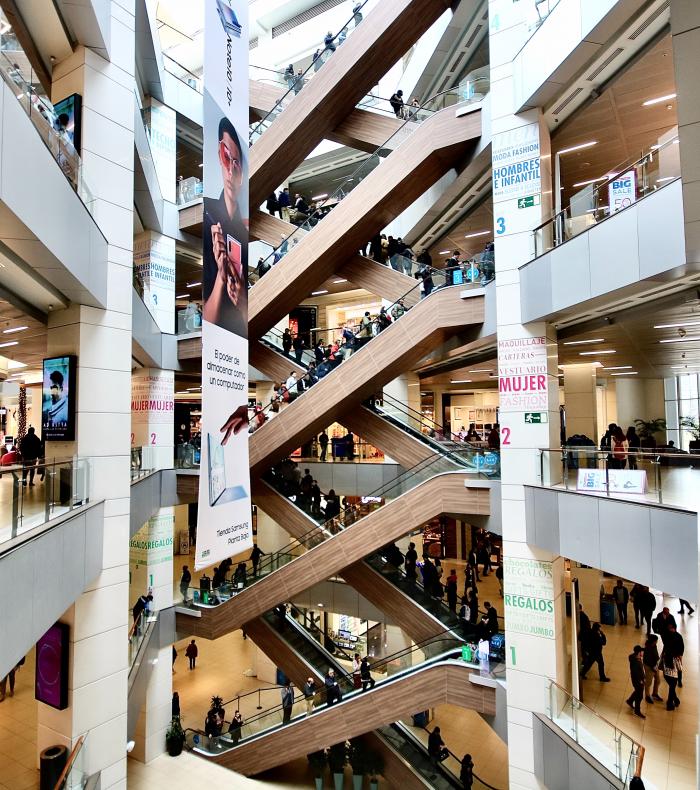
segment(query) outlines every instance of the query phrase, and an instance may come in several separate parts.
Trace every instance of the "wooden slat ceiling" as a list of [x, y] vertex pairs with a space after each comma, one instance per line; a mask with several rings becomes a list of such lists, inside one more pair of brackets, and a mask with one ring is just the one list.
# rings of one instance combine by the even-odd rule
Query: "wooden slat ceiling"
[[[17, 345], [0, 348], [0, 355], [12, 360], [18, 361], [26, 364], [26, 368], [11, 370], [10, 373], [20, 373], [30, 378], [41, 370], [43, 359], [46, 355], [46, 325], [28, 316], [8, 302], [0, 299], [0, 344], [7, 342], [17, 341]], [[6, 334], [5, 330], [26, 325], [26, 330]], [[12, 380], [23, 380], [19, 376]]]

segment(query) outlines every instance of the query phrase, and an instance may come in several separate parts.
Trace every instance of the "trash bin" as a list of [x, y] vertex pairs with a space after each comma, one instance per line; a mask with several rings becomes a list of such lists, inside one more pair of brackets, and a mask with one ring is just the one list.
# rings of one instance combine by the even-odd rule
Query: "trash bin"
[[40, 790], [53, 790], [59, 779], [68, 759], [68, 749], [63, 745], [54, 745], [43, 750], [40, 755]]
[[601, 600], [601, 624], [605, 625], [614, 626], [616, 623], [616, 607], [614, 601]]

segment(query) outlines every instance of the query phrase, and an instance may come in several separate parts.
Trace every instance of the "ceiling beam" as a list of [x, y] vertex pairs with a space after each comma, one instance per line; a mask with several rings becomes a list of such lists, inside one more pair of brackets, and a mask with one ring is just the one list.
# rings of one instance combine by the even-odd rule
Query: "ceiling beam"
[[47, 95], [51, 96], [52, 77], [22, 17], [15, 0], [0, 0], [0, 5], [18, 40]]

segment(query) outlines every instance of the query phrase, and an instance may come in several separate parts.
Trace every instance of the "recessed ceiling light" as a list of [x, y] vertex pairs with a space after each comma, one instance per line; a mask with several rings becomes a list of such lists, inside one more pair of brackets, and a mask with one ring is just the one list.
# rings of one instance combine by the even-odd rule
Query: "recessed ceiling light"
[[319, 195], [311, 197], [312, 202], [313, 201], [319, 200], [321, 199], [329, 197], [327, 193], [324, 193]]
[[652, 99], [647, 100], [642, 103], [642, 106], [650, 106], [670, 100], [676, 98], [677, 93], [673, 93], [666, 95]]
[[623, 376], [634, 375], [638, 375], [638, 372], [634, 371], [627, 371], [629, 372], [612, 373], [611, 376]]
[[438, 255], [439, 254], [449, 254], [453, 251], [449, 250], [442, 250], [444, 251], [439, 251]]
[[584, 143], [567, 148], [556, 152], [559, 155], [561, 155], [588, 148], [593, 146], [597, 144], [597, 141], [591, 141]]
[[568, 346], [587, 344], [592, 344], [596, 343], [605, 342], [605, 339], [601, 338], [593, 339], [575, 341], [566, 341], [562, 344]]
[[677, 328], [681, 327], [694, 326], [700, 326], [700, 320], [698, 321], [693, 321], [673, 323], [668, 324], [656, 325], [652, 328], [658, 329]]
[[339, 284], [349, 282], [347, 281], [349, 280], [345, 279], [340, 278], [342, 279], [337, 279], [333, 281], [333, 284]]
[[692, 337], [683, 337], [668, 339], [664, 339], [659, 341], [659, 343], [663, 344], [685, 342], [689, 342], [700, 341], [700, 337], [694, 336]]
[[489, 235], [493, 232], [489, 230], [484, 230], [486, 231], [473, 232], [465, 235], [465, 238], [472, 238], [487, 235]]
[[590, 356], [607, 355], [614, 354], [617, 352], [614, 350], [601, 350], [597, 351], [579, 352], [579, 356]]
[[5, 334], [9, 334], [21, 331], [26, 330], [30, 327], [27, 326], [21, 326], [17, 327], [10, 328], [3, 330], [4, 335]]
[[669, 177], [665, 177], [657, 179], [656, 179], [655, 183], [662, 183], [668, 181], [673, 180], [677, 178], [676, 176], [667, 176]]
[[0, 348], [14, 346], [18, 345], [18, 341], [10, 341], [6, 342], [0, 343]]
[[598, 178], [575, 183], [574, 182], [573, 187], [581, 187], [596, 183], [600, 181], [603, 181], [607, 179], [607, 175], [602, 177]]
[[624, 366], [604, 367], [601, 369], [605, 370], [625, 370], [630, 369], [633, 367], [630, 365], [622, 365]]
[[180, 295], [176, 295], [175, 299], [189, 298], [189, 294], [182, 294]]
[[689, 364], [678, 365], [674, 365], [670, 366], [672, 370], [673, 369], [682, 369], [700, 367], [700, 365], [696, 364], [689, 363]]
[[311, 295], [318, 295], [327, 294], [328, 292], [328, 290], [321, 290], [313, 292], [312, 293]]
[[8, 369], [12, 370], [13, 369], [19, 369], [26, 368], [27, 364], [19, 361], [13, 360], [8, 360]]
[[472, 373], [490, 373], [493, 371], [490, 369], [473, 369], [475, 370], [470, 370], [467, 372]]
[[451, 383], [456, 384], [467, 383], [471, 383], [472, 380], [451, 380]]
[[201, 285], [201, 282], [194, 282], [190, 283], [187, 283], [186, 286], [187, 288], [191, 288], [196, 287]]

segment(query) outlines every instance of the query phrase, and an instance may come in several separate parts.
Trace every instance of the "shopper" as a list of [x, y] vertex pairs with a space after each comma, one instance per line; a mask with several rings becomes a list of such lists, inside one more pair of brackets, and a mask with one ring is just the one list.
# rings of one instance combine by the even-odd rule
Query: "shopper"
[[153, 601], [153, 595], [148, 594], [146, 595], [141, 595], [135, 604], [132, 609], [133, 621], [135, 624], [144, 612], [148, 609], [149, 603]]
[[190, 571], [188, 565], [182, 565], [182, 572], [180, 582], [180, 591], [184, 602], [186, 603], [188, 600], [188, 589], [191, 583], [192, 576]]
[[678, 668], [675, 659], [671, 653], [664, 648], [661, 658], [660, 664], [664, 678], [669, 688], [667, 698], [666, 711], [674, 711], [680, 704], [680, 700], [676, 693], [676, 689], [678, 682]]
[[689, 609], [687, 614], [692, 615], [695, 611], [690, 602], [685, 599], [680, 598], [679, 601], [681, 607], [678, 613], [682, 615], [685, 613], [685, 608]]
[[326, 458], [327, 450], [329, 442], [329, 438], [325, 430], [319, 435], [318, 441], [320, 449], [320, 462], [325, 462]]
[[9, 681], [9, 696], [12, 697], [14, 696], [16, 674], [19, 670], [24, 662], [24, 658], [22, 661], [15, 665], [0, 681], [0, 702], [4, 701], [7, 695], [7, 686]]
[[417, 579], [417, 571], [416, 571], [418, 556], [415, 547], [415, 543], [411, 542], [410, 543], [405, 555], [405, 567], [406, 577], [413, 582]]
[[653, 704], [655, 700], [663, 703], [663, 699], [659, 696], [658, 692], [660, 680], [658, 667], [660, 658], [658, 648], [658, 637], [652, 634], [645, 642], [643, 660], [645, 675], [645, 698], [647, 703]]
[[628, 657], [630, 668], [630, 677], [634, 691], [626, 701], [636, 716], [644, 719], [646, 717], [641, 711], [641, 704], [644, 694], [645, 676], [643, 660], [643, 655], [644, 649], [639, 645], [635, 645], [632, 652]]
[[283, 714], [283, 724], [290, 723], [294, 701], [294, 693], [292, 688], [292, 684], [290, 680], [286, 680], [281, 693]]
[[674, 616], [670, 612], [669, 607], [663, 607], [662, 609], [654, 619], [652, 623], [652, 630], [660, 636], [661, 640], [665, 643], [666, 637], [671, 626], [675, 629], [677, 626]]
[[639, 596], [639, 602], [641, 618], [642, 623], [646, 622], [646, 635], [648, 636], [652, 633], [651, 623], [654, 610], [655, 611], [657, 603], [655, 595], [649, 590], [648, 586], [644, 586]]
[[682, 688], [683, 684], [682, 669], [682, 661], [684, 653], [684, 642], [683, 638], [679, 632], [677, 632], [675, 623], [668, 626], [664, 639], [662, 635], [663, 648], [663, 652], [673, 657], [678, 673], [677, 677], [678, 681], [678, 688]]
[[354, 434], [349, 430], [345, 437], [345, 442], [346, 456], [348, 461], [353, 461], [355, 456], [355, 447]]
[[355, 653], [353, 659], [352, 665], [353, 687], [356, 689], [360, 689], [362, 686], [361, 675], [361, 659], [359, 653]]
[[627, 625], [627, 610], [629, 598], [629, 593], [622, 580], [618, 578], [616, 585], [613, 590], [613, 597], [615, 601], [620, 625]]
[[302, 336], [298, 332], [294, 337], [292, 343], [293, 348], [295, 357], [297, 364], [301, 364], [304, 348], [304, 341]]
[[[285, 188], [279, 192], [277, 198], [279, 209], [280, 218], [288, 222], [289, 222], [289, 211], [290, 201], [289, 188]], [[292, 68], [291, 75], [294, 78], [293, 66]]]
[[237, 745], [241, 737], [241, 730], [244, 722], [241, 714], [239, 710], [236, 710], [229, 726], [228, 732], [231, 737], [231, 740], [234, 745]]
[[462, 790], [471, 790], [473, 786], [473, 782], [474, 776], [473, 772], [474, 764], [470, 754], [465, 754], [461, 762], [460, 779], [462, 783]]
[[375, 681], [371, 676], [369, 659], [366, 655], [362, 660], [360, 666], [360, 672], [362, 684], [362, 691], [365, 692], [368, 688], [371, 689], [375, 686]]
[[283, 353], [288, 357], [289, 357], [293, 342], [291, 334], [289, 328], [285, 328], [283, 333], [282, 340]]
[[600, 682], [609, 682], [610, 678], [606, 677], [603, 654], [603, 649], [607, 642], [606, 638], [601, 628], [600, 623], [592, 623], [591, 630], [587, 638], [588, 643], [584, 651], [586, 656], [582, 668], [581, 677], [586, 680], [586, 675], [589, 669], [596, 663], [598, 667]]
[[179, 719], [180, 717], [180, 703], [179, 696], [178, 692], [173, 692], [171, 704], [171, 717]]
[[633, 607], [635, 618], [635, 628], [639, 630], [642, 620], [641, 608], [640, 606], [644, 589], [643, 585], [636, 583], [635, 582], [630, 593], [630, 597], [633, 603]]
[[481, 581], [479, 574], [477, 559], [477, 554], [475, 549], [473, 545], [468, 554], [467, 559], [467, 564], [471, 569], [476, 581], [477, 582]]
[[471, 625], [476, 625], [478, 620], [478, 615], [479, 599], [474, 587], [467, 591], [466, 599], [468, 610], [468, 620]]
[[324, 38], [324, 44], [325, 48], [329, 51], [329, 53], [335, 52], [336, 48], [334, 41], [334, 37], [333, 32], [329, 31]]
[[253, 576], [257, 577], [258, 573], [258, 569], [261, 557], [266, 555], [266, 553], [260, 549], [256, 542], [251, 552], [251, 554], [249, 559], [252, 564], [253, 572]]
[[634, 426], [629, 426], [626, 435], [629, 453], [628, 458], [628, 468], [631, 470], [637, 470], [637, 465], [638, 457], [641, 451], [641, 445], [640, 438], [637, 434]]
[[279, 209], [279, 204], [274, 190], [268, 197], [266, 203], [266, 209], [271, 216], [275, 216]]
[[391, 106], [394, 111], [397, 118], [404, 118], [404, 109], [403, 90], [398, 90], [390, 97], [389, 102]]
[[445, 747], [444, 741], [441, 736], [440, 727], [437, 725], [429, 735], [428, 742], [428, 751], [431, 761], [435, 764], [441, 763], [449, 756], [449, 752]]
[[29, 472], [29, 487], [35, 486], [34, 480], [37, 462], [41, 454], [42, 444], [38, 436], [36, 435], [34, 427], [30, 426], [26, 434], [19, 443], [19, 447], [22, 458], [23, 467], [22, 478], [22, 485], [27, 486], [27, 472]]
[[198, 648], [193, 638], [190, 643], [185, 650], [185, 654], [189, 660], [189, 670], [195, 670], [196, 660], [198, 656]]
[[458, 592], [457, 588], [458, 586], [458, 579], [456, 569], [453, 568], [447, 578], [445, 585], [448, 606], [452, 612], [456, 613]]
[[352, 12], [353, 12], [353, 20], [356, 28], [359, 25], [363, 18], [363, 14], [360, 12], [363, 6], [363, 2], [358, 2], [354, 4]]
[[624, 433], [619, 426], [615, 426], [611, 436], [610, 456], [612, 457], [611, 469], [621, 470], [625, 468], [627, 459], [629, 446]]
[[308, 677], [304, 685], [303, 690], [306, 712], [307, 716], [311, 715], [314, 709], [315, 699], [317, 689], [315, 681], [313, 677]]
[[326, 703], [328, 707], [341, 701], [342, 699], [342, 693], [337, 679], [335, 675], [335, 671], [330, 667], [324, 679], [324, 683], [326, 692]]
[[484, 604], [485, 610], [485, 615], [482, 621], [487, 637], [489, 638], [499, 632], [498, 615], [497, 610], [490, 602], [486, 601]]

